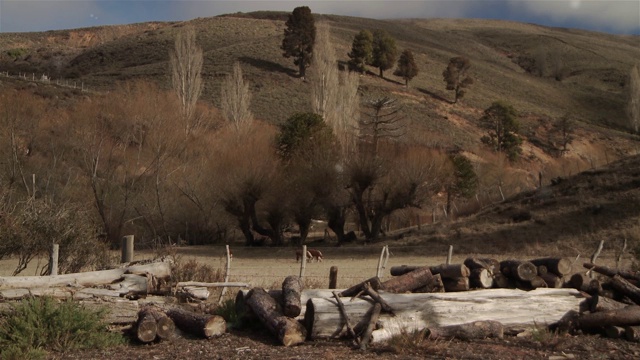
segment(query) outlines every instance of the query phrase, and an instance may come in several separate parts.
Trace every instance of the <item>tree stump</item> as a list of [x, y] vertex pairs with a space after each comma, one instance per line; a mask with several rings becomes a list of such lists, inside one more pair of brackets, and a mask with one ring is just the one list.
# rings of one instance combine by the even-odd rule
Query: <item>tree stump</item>
[[167, 311], [167, 315], [175, 324], [181, 330], [191, 334], [206, 338], [210, 338], [224, 334], [226, 331], [226, 322], [223, 317], [216, 315], [198, 314], [178, 308], [172, 308]]
[[253, 288], [246, 296], [245, 301], [271, 333], [275, 335], [284, 346], [290, 346], [302, 343], [306, 338], [307, 333], [305, 327], [296, 320], [286, 317], [281, 313], [275, 300], [262, 288]]

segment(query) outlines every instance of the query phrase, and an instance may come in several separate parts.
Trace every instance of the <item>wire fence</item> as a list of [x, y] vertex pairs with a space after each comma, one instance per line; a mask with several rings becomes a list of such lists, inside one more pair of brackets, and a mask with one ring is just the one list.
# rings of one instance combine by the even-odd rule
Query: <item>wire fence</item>
[[24, 81], [34, 83], [39, 83], [53, 85], [75, 89], [79, 90], [83, 92], [89, 92], [89, 88], [85, 85], [83, 81], [73, 80], [72, 79], [56, 78], [55, 79], [44, 73], [40, 74], [32, 73], [22, 73], [12, 74], [6, 71], [0, 71], [0, 76]]

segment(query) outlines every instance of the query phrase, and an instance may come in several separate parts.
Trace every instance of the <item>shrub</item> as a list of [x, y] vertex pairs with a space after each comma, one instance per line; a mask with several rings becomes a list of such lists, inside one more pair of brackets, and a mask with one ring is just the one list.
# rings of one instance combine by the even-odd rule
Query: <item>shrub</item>
[[197, 260], [193, 259], [186, 260], [186, 261], [179, 257], [174, 257], [174, 264], [172, 270], [172, 279], [176, 282], [188, 281], [211, 282], [219, 282], [224, 281], [224, 278], [222, 270], [216, 269], [209, 265], [199, 263]]
[[76, 349], [91, 348], [100, 348], [123, 343], [123, 338], [120, 334], [108, 332], [103, 319], [105, 311], [92, 311], [72, 302], [59, 302], [49, 297], [26, 299], [16, 306], [12, 312], [0, 320], [0, 358], [5, 359], [30, 359], [45, 358], [48, 351], [62, 352]]

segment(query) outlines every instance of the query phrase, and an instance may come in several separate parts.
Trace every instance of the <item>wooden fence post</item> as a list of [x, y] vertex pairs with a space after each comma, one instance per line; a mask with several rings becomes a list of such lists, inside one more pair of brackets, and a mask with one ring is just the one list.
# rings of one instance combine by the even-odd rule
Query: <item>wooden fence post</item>
[[446, 265], [450, 265], [452, 261], [453, 247], [453, 245], [449, 245], [449, 248], [447, 257], [446, 261]]
[[307, 246], [305, 245], [303, 245], [302, 250], [302, 255], [300, 271], [299, 276], [302, 281], [304, 278], [305, 270], [306, 266], [307, 254]]
[[337, 288], [337, 284], [338, 268], [337, 266], [331, 266], [330, 270], [329, 281], [329, 289], [335, 289]]
[[376, 276], [381, 279], [382, 279], [383, 275], [383, 271], [386, 267], [386, 264], [389, 256], [388, 245], [385, 245], [382, 249], [378, 264]]
[[[229, 281], [231, 262], [232, 258], [230, 249], [228, 243], [225, 248], [226, 248], [226, 265], [224, 281], [226, 283], [230, 282]], [[222, 288], [222, 289], [218, 303], [219, 304], [221, 305], [223, 301], [223, 298], [227, 291], [227, 287], [226, 286]]]
[[134, 257], [134, 235], [127, 235], [122, 238], [122, 242], [121, 251], [122, 253], [121, 262], [124, 263], [132, 262]]
[[58, 268], [59, 248], [59, 244], [53, 244], [52, 249], [49, 265], [49, 275], [52, 276], [58, 275]]

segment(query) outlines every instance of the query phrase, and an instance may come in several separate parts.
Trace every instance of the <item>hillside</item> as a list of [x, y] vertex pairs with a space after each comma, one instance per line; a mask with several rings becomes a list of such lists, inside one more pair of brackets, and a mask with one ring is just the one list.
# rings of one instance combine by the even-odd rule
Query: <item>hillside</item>
[[[550, 233], [538, 242], [549, 245], [561, 240], [567, 244], [579, 236], [620, 238], [624, 231], [635, 232], [637, 175], [640, 171], [637, 157], [638, 138], [626, 131], [626, 107], [629, 69], [640, 57], [640, 38], [493, 20], [413, 19], [387, 21], [329, 15], [316, 15], [318, 21], [326, 21], [331, 27], [333, 43], [340, 62], [345, 64], [354, 34], [363, 29], [385, 29], [395, 38], [399, 50], [412, 49], [421, 73], [406, 86], [391, 70], [385, 71], [385, 79], [378, 78], [376, 68], [361, 77], [361, 92], [364, 99], [386, 94], [398, 99], [408, 122], [407, 141], [442, 149], [460, 148], [476, 163], [499, 162], [482, 146], [476, 121], [493, 101], [503, 100], [513, 104], [521, 117], [524, 154], [509, 174], [499, 174], [501, 184], [520, 183], [506, 190], [508, 196], [523, 191], [510, 202], [501, 203], [460, 224], [433, 228], [417, 238], [443, 243], [455, 238], [462, 247], [477, 240], [492, 242], [508, 251], [516, 251], [522, 239]], [[31, 33], [0, 34], [0, 71], [45, 74], [82, 83], [93, 91], [106, 92], [122, 81], [140, 79], [155, 81], [169, 89], [169, 52], [177, 32], [187, 24], [196, 28], [198, 42], [205, 52], [203, 75], [205, 86], [201, 101], [217, 105], [221, 82], [235, 61], [240, 61], [252, 94], [252, 111], [260, 119], [277, 125], [295, 112], [310, 110], [310, 85], [298, 77], [292, 60], [284, 58], [280, 49], [284, 27], [285, 13], [260, 12], [198, 19], [177, 23], [150, 23]], [[451, 104], [453, 94], [445, 90], [442, 74], [450, 57], [464, 55], [472, 61], [471, 73], [476, 81], [458, 104]], [[549, 147], [548, 135], [552, 122], [566, 114], [577, 120], [575, 138], [564, 158], [553, 157]], [[531, 221], [514, 224], [511, 216], [522, 211], [530, 213]], [[569, 180], [554, 187], [548, 184], [557, 175]], [[3, 86], [19, 86], [17, 82], [1, 79]], [[539, 172], [543, 174], [543, 190], [537, 189]], [[607, 170], [602, 166], [619, 159], [623, 160]], [[64, 98], [81, 95], [64, 90]], [[597, 214], [589, 214], [589, 209], [605, 209]], [[566, 244], [557, 251], [568, 250]]]

